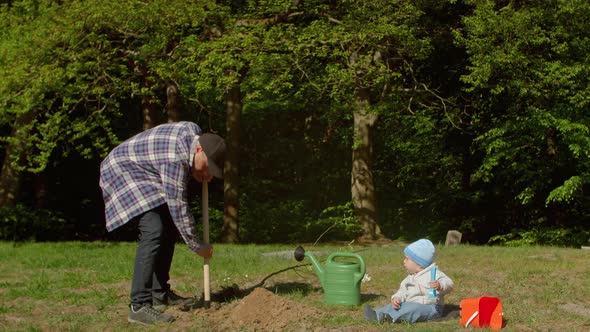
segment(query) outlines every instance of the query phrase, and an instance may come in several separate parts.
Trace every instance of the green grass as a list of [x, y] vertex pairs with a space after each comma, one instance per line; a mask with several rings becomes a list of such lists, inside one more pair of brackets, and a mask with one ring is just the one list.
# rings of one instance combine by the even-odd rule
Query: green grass
[[[136, 245], [132, 243], [85, 243], [79, 242], [14, 244], [0, 241], [0, 330], [23, 331], [141, 331], [142, 327], [129, 325], [126, 321], [129, 288]], [[590, 251], [585, 250], [547, 247], [482, 247], [462, 245], [454, 247], [437, 246], [437, 263], [454, 281], [455, 289], [446, 299], [447, 304], [458, 305], [462, 299], [487, 295], [499, 297], [502, 301], [507, 324], [504, 331], [590, 331]], [[380, 326], [364, 322], [361, 307], [329, 306], [323, 303], [322, 294], [317, 277], [307, 265], [278, 274], [266, 280], [264, 286], [275, 293], [327, 313], [322, 318], [313, 320], [314, 327], [338, 330], [348, 327], [351, 331], [407, 331], [449, 331], [462, 330], [457, 319], [408, 325], [402, 324]], [[214, 257], [211, 261], [211, 285], [213, 293], [236, 283], [241, 289], [253, 286], [272, 273], [301, 263], [279, 256], [267, 256], [262, 253], [293, 250], [292, 245], [226, 245], [216, 244]], [[401, 266], [403, 244], [393, 244], [386, 247], [319, 246], [306, 249], [317, 253], [318, 258], [325, 258], [327, 254], [339, 250], [356, 251], [364, 258], [371, 281], [361, 284], [362, 301], [376, 307], [384, 305], [406, 274]], [[178, 244], [171, 272], [173, 288], [183, 295], [200, 296], [202, 291], [202, 259], [190, 252], [186, 246]], [[187, 314], [182, 323], [173, 323], [168, 330], [215, 331], [206, 317]], [[156, 331], [162, 329], [155, 327], [147, 330]]]

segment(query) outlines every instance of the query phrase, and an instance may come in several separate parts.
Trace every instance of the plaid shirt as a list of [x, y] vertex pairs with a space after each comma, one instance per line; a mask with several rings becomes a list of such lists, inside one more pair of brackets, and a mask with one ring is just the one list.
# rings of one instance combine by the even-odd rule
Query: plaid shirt
[[106, 228], [111, 231], [125, 224], [131, 219], [160, 205], [167, 204], [171, 215], [174, 222], [184, 240], [193, 251], [198, 251], [200, 242], [197, 238], [194, 219], [189, 210], [187, 189], [191, 174], [195, 149], [201, 130], [196, 124], [189, 122], [177, 122], [179, 123], [164, 124], [145, 131], [127, 140], [112, 150], [108, 156], [102, 161], [100, 169], [100, 185], [102, 189], [105, 206]]

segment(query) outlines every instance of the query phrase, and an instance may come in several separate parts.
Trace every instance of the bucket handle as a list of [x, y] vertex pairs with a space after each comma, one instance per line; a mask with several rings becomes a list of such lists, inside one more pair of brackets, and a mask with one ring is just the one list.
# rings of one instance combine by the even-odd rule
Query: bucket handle
[[465, 327], [469, 326], [469, 325], [476, 317], [479, 313], [479, 311], [475, 311], [472, 315], [467, 321], [465, 324]]
[[360, 270], [359, 272], [354, 274], [355, 276], [355, 283], [360, 281], [364, 276], [366, 272], [366, 268], [365, 263], [361, 256], [357, 254], [353, 253], [343, 252], [335, 252], [328, 256], [327, 260], [329, 263], [333, 262], [333, 259], [337, 257], [349, 257], [356, 258], [360, 263]]

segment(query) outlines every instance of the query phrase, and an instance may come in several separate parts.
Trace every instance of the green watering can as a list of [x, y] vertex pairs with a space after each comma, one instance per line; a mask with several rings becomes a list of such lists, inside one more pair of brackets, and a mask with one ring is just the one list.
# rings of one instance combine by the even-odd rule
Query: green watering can
[[[305, 257], [309, 257], [312, 263], [313, 269], [319, 278], [324, 292], [324, 302], [327, 304], [357, 305], [361, 303], [360, 295], [360, 283], [366, 272], [365, 264], [361, 256], [357, 254], [344, 252], [338, 252], [330, 254], [326, 260], [325, 266], [322, 266], [312, 254], [306, 253], [302, 247], [298, 246], [295, 251], [294, 256], [297, 261], [302, 261]], [[349, 260], [343, 260], [337, 261], [337, 258], [355, 258], [357, 262], [352, 262]]]

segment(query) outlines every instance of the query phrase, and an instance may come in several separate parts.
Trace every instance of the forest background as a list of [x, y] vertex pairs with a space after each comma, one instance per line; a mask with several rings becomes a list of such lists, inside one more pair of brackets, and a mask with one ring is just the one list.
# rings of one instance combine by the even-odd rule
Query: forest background
[[[322, 240], [443, 239], [449, 229], [461, 230], [465, 242], [481, 244], [543, 244], [565, 246], [587, 245], [590, 238], [590, 111], [590, 2], [583, 0], [369, 0], [257, 0], [215, 1], [211, 0], [95, 1], [3, 0], [0, 6], [0, 237], [5, 240], [129, 239], [135, 236], [127, 227], [106, 235], [102, 197], [98, 183], [100, 162], [113, 147], [135, 134], [162, 123], [188, 120], [225, 137], [228, 144], [225, 179], [210, 185], [211, 240], [232, 243], [286, 243]], [[199, 216], [199, 186], [194, 184], [193, 212]]]

